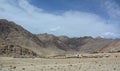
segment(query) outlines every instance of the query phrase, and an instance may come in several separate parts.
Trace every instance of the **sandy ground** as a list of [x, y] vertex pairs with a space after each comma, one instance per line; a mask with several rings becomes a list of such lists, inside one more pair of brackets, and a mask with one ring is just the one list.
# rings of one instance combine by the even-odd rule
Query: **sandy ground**
[[14, 58], [4, 57], [0, 57], [0, 71], [120, 71], [120, 53], [116, 53], [118, 54], [109, 54], [111, 55], [110, 57], [96, 58], [74, 58], [58, 59], [54, 59], [56, 58], [51, 59], [35, 58]]

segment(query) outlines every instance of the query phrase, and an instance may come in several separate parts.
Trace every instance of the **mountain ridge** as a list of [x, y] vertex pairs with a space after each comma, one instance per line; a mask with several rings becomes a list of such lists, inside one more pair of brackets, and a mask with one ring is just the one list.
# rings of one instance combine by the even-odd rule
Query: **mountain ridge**
[[4, 19], [0, 19], [0, 52], [0, 56], [4, 56], [21, 57], [49, 57], [59, 55], [77, 54], [78, 53], [92, 53], [99, 52], [97, 53], [110, 52], [116, 52], [120, 50], [120, 39], [108, 39], [97, 37], [99, 38], [94, 38], [90, 36], [78, 37], [73, 37], [71, 38], [67, 36], [56, 36], [52, 34], [46, 34], [48, 33], [42, 34], [33, 34], [22, 27], [11, 21], [6, 20]]

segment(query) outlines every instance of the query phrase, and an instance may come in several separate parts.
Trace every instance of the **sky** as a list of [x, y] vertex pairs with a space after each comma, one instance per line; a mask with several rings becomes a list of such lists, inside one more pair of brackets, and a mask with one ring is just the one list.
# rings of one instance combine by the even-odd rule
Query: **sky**
[[79, 37], [88, 36], [97, 37], [99, 36], [107, 38], [120, 38], [120, 0], [0, 0], [0, 19], [6, 19], [10, 21], [13, 21], [18, 24], [22, 26], [29, 31], [35, 34], [40, 34], [45, 33], [57, 35], [65, 35], [71, 37]]

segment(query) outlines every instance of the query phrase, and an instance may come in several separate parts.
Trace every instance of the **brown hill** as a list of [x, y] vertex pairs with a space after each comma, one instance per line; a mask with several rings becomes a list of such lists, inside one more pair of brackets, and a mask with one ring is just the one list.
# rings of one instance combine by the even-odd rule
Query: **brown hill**
[[69, 51], [70, 50], [68, 46], [64, 44], [65, 43], [60, 40], [59, 39], [58, 37], [51, 34], [44, 33], [46, 34], [41, 34], [37, 35], [40, 40], [45, 43], [45, 47], [47, 48], [51, 48], [53, 51], [53, 47], [56, 47], [54, 48], [59, 49], [65, 51]]
[[[41, 34], [37, 35], [41, 41], [46, 42], [48, 45], [48, 43], [51, 44], [59, 45], [63, 48], [67, 50], [66, 53], [67, 51], [71, 53], [75, 51], [77, 53], [89, 53], [104, 52], [115, 52], [120, 51], [120, 40], [118, 39], [109, 39], [103, 38], [97, 37], [99, 38], [93, 38], [88, 36], [77, 38], [78, 37], [72, 38], [70, 38], [66, 36], [58, 36], [58, 37], [56, 36], [48, 34]], [[62, 44], [57, 43], [58, 41]], [[51, 40], [50, 37], [50, 36], [52, 36]], [[52, 37], [54, 36], [54, 38]], [[57, 48], [59, 48], [58, 46]], [[43, 39], [45, 40], [42, 40]]]
[[[19, 25], [16, 25], [14, 22], [8, 21], [4, 19], [0, 19], [0, 47], [1, 45], [0, 49], [1, 49], [0, 53], [2, 53], [4, 49], [4, 55], [8, 54], [7, 56], [11, 55], [9, 50], [10, 50], [14, 52], [19, 53], [18, 56], [23, 56], [22, 54], [25, 49], [29, 51], [26, 51], [26, 53], [30, 51], [31, 52], [35, 54], [36, 54], [36, 51], [39, 55], [41, 53], [36, 49], [39, 49], [43, 47], [44, 45], [37, 37], [23, 28]], [[14, 54], [13, 56], [15, 57]]]
[[77, 38], [78, 37], [72, 38], [65, 36], [57, 36], [50, 34], [41, 34], [35, 35], [26, 30], [19, 25], [15, 24], [14, 22], [8, 21], [4, 19], [0, 19], [0, 56], [4, 56], [21, 57], [47, 57], [59, 55], [63, 55], [81, 53], [87, 53], [104, 52], [116, 52], [120, 51], [120, 40], [118, 39], [114, 39], [96, 38], [88, 37], [88, 36]]
[[[30, 53], [27, 57], [32, 56], [35, 54], [38, 56], [43, 57], [47, 56], [51, 56], [60, 54], [64, 54], [67, 49], [66, 50], [65, 45], [58, 41], [56, 41], [56, 38], [52, 38], [52, 36], [49, 36], [49, 39], [51, 40], [47, 41], [42, 41], [41, 42], [42, 38], [40, 39], [35, 35], [26, 30], [19, 25], [15, 24], [15, 23], [4, 19], [0, 19], [0, 52], [3, 57], [3, 55], [6, 56], [21, 57], [26, 57], [25, 53], [24, 54], [24, 50], [28, 50], [26, 52], [27, 53], [31, 52]], [[65, 47], [60, 47], [63, 46]], [[31, 54], [32, 53], [34, 54]], [[18, 55], [15, 55], [16, 54]]]

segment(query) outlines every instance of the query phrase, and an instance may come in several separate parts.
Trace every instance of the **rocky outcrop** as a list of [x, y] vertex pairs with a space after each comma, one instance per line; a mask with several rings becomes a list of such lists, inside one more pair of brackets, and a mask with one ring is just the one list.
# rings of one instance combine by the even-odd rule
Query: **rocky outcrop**
[[24, 48], [18, 45], [2, 45], [0, 48], [0, 56], [3, 55], [1, 56], [14, 57], [22, 57], [20, 58], [29, 57], [39, 57], [39, 55], [38, 55], [34, 52], [33, 51], [26, 48]]

